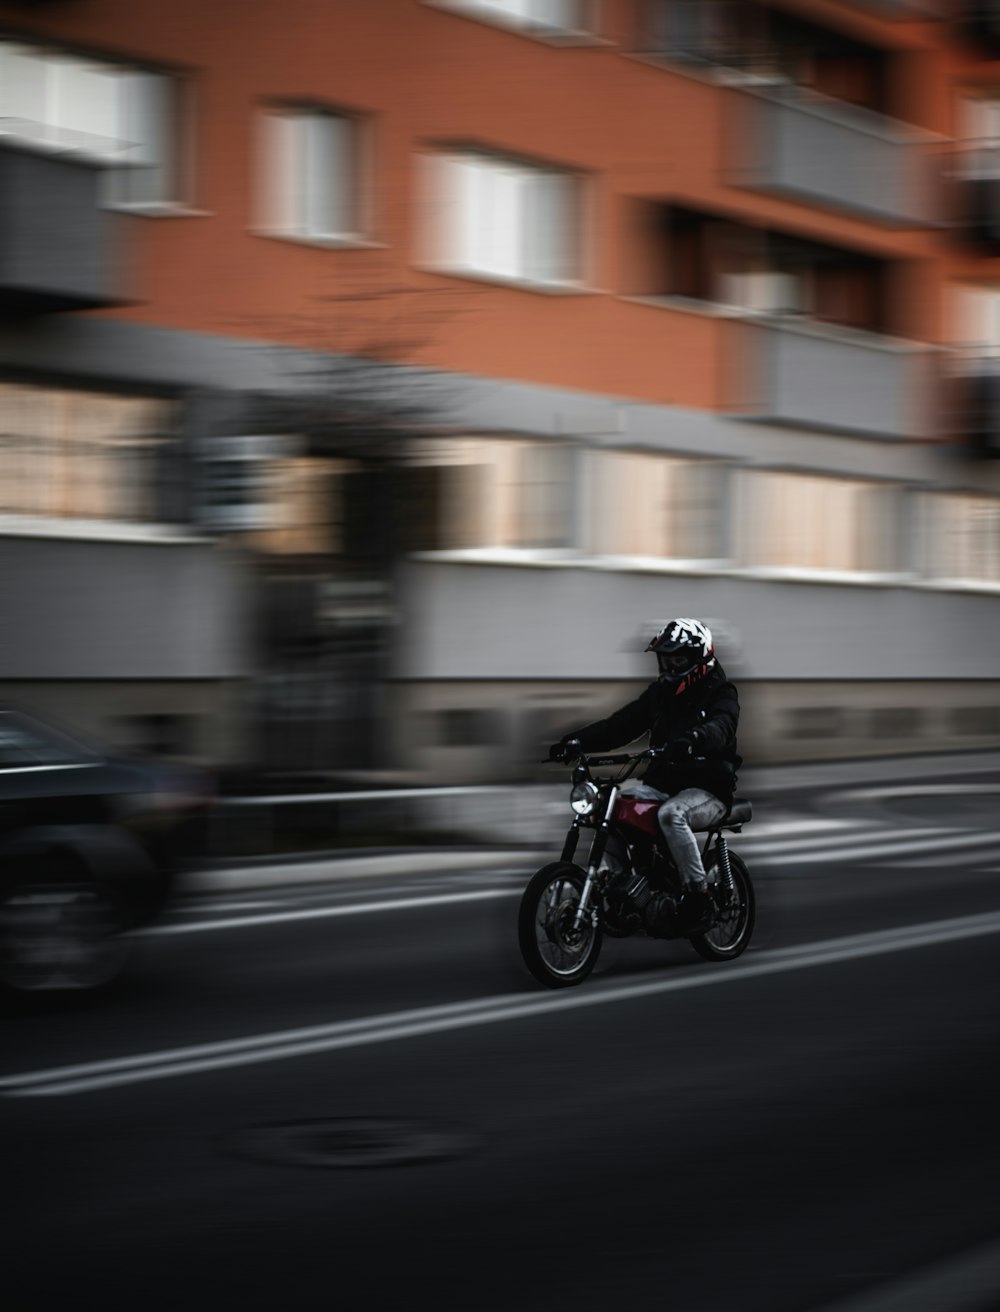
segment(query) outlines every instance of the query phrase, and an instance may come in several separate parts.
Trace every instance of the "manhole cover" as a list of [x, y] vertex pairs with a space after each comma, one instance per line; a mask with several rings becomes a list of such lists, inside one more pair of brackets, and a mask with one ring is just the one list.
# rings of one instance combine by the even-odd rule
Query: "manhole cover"
[[223, 1140], [223, 1150], [238, 1156], [267, 1163], [320, 1168], [357, 1168], [406, 1165], [456, 1157], [470, 1151], [475, 1142], [467, 1131], [412, 1120], [375, 1117], [344, 1117], [265, 1125], [241, 1130]]

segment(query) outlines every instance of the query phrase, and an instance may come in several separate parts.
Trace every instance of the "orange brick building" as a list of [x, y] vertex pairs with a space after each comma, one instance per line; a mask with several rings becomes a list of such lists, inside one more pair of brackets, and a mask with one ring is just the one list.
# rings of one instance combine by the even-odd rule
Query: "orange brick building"
[[[1000, 742], [996, 660], [1000, 546], [996, 356], [1000, 351], [1000, 23], [989, 4], [875, 0], [269, 0], [254, 5], [55, 0], [0, 5], [0, 399], [5, 610], [18, 617], [5, 675], [17, 694], [76, 713], [119, 736], [160, 734], [164, 749], [231, 756], [246, 750], [234, 701], [270, 688], [266, 720], [306, 726], [285, 756], [330, 765], [362, 731], [354, 711], [371, 641], [382, 652], [378, 704], [396, 711], [389, 762], [455, 778], [521, 759], [550, 726], [643, 676], [640, 634], [670, 613], [708, 615], [749, 690], [747, 730], [760, 755], [789, 756]], [[418, 525], [376, 569], [344, 564], [363, 462], [356, 443], [321, 441], [274, 405], [329, 366], [370, 404], [415, 411], [399, 480]]]

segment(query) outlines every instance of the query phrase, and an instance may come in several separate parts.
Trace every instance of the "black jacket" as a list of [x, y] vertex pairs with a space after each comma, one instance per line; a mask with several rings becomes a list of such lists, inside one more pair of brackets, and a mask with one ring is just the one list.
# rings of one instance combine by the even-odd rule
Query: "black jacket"
[[697, 728], [701, 737], [695, 752], [705, 760], [692, 757], [675, 762], [654, 759], [646, 771], [645, 783], [670, 795], [686, 787], [702, 788], [728, 803], [732, 800], [738, 768], [742, 761], [736, 749], [736, 734], [740, 710], [737, 690], [718, 663], [705, 679], [678, 696], [670, 685], [657, 681], [652, 683], [633, 701], [608, 717], [566, 735], [563, 740], [578, 739], [587, 753], [610, 751], [630, 743], [648, 732], [650, 747], [661, 747]]

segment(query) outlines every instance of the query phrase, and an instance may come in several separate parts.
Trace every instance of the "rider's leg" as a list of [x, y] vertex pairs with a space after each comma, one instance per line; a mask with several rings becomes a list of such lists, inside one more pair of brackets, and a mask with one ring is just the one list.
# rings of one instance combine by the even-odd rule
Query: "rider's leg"
[[703, 789], [689, 788], [681, 791], [664, 803], [657, 812], [658, 821], [668, 847], [686, 887], [703, 892], [707, 886], [706, 875], [693, 829], [706, 830], [723, 818], [728, 808], [723, 802]]

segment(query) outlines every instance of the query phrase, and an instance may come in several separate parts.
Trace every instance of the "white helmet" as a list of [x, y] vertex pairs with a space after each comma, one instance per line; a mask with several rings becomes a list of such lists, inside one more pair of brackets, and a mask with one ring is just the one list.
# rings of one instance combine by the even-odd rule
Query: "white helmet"
[[711, 631], [705, 624], [695, 619], [679, 618], [670, 621], [661, 628], [647, 646], [646, 651], [656, 652], [660, 680], [679, 684], [677, 691], [681, 691], [696, 679], [704, 676], [715, 664], [715, 653]]

